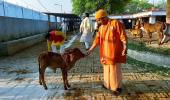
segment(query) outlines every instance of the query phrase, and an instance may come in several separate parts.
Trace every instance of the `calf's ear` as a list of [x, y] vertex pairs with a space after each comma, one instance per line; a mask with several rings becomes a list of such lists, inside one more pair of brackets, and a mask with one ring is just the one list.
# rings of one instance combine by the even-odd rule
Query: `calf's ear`
[[70, 62], [74, 60], [73, 58], [73, 54], [68, 55], [70, 56]]
[[88, 55], [83, 53], [82, 52], [82, 57], [86, 57]]

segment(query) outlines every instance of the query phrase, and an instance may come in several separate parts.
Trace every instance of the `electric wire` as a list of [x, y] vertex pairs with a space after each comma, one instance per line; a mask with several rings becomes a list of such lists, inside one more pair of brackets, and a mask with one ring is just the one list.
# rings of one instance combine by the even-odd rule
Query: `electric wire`
[[37, 0], [40, 5], [48, 12], [50, 12], [42, 3], [40, 0]]
[[28, 4], [31, 8], [35, 10], [36, 8], [37, 10], [38, 11], [42, 11], [40, 9], [28, 3], [24, 0], [21, 0], [21, 2], [25, 3], [28, 7]]

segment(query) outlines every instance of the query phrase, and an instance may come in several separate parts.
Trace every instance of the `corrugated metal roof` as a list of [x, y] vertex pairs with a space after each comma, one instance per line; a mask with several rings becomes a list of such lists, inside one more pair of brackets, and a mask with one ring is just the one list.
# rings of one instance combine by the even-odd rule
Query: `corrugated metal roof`
[[44, 13], [49, 15], [53, 15], [57, 17], [72, 18], [80, 18], [80, 17], [74, 14], [70, 14], [62, 13]]

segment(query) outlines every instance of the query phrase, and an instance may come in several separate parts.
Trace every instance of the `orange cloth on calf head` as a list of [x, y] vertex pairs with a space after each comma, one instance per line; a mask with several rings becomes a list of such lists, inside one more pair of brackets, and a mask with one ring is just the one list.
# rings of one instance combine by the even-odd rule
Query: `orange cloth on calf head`
[[95, 17], [95, 19], [99, 19], [100, 18], [108, 16], [107, 15], [106, 11], [102, 9], [101, 9], [97, 11]]

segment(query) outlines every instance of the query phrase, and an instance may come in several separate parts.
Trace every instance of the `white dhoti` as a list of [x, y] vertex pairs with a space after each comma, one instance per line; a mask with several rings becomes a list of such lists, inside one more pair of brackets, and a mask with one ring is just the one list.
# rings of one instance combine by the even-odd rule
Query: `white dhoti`
[[119, 63], [114, 64], [116, 65], [103, 65], [103, 69], [104, 79], [104, 86], [107, 87], [107, 88], [112, 90], [115, 91], [118, 89], [116, 88], [121, 88], [122, 86], [122, 79], [121, 64]]

